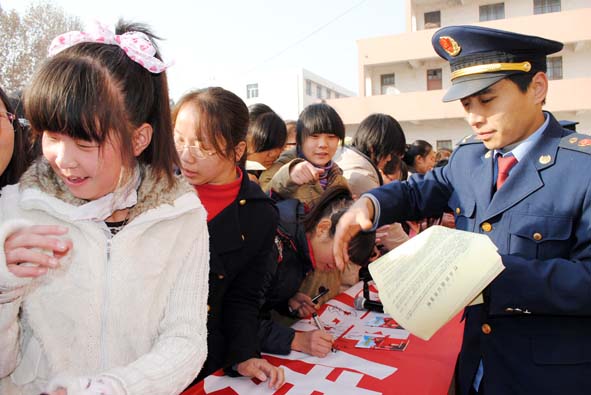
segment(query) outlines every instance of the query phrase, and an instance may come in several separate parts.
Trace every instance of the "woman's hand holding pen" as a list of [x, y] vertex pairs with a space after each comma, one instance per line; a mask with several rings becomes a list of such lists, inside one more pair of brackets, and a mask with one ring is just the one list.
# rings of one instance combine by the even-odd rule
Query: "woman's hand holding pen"
[[291, 345], [292, 350], [303, 352], [318, 357], [325, 357], [332, 350], [333, 342], [333, 336], [321, 330], [312, 330], [314, 331], [302, 332], [296, 332]]
[[296, 312], [300, 318], [310, 317], [312, 314], [316, 312], [316, 306], [308, 295], [298, 292], [288, 300], [288, 305], [291, 311]]

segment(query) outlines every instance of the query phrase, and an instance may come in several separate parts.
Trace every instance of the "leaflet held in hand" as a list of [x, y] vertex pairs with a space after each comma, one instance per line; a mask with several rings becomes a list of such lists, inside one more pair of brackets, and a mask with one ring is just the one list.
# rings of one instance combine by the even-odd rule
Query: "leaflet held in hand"
[[487, 236], [438, 226], [432, 226], [369, 265], [369, 270], [375, 282], [386, 313], [390, 315], [409, 332], [422, 339], [427, 340], [438, 330], [466, 306], [482, 301], [481, 292], [504, 268], [496, 247]]

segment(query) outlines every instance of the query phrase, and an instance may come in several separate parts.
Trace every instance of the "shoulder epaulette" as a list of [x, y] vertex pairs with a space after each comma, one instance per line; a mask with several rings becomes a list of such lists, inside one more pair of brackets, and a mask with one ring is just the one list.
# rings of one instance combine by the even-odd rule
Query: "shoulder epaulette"
[[468, 144], [482, 143], [482, 141], [476, 138], [478, 137], [474, 134], [471, 135], [468, 135], [461, 139], [457, 144], [457, 146], [460, 146]]
[[589, 135], [578, 133], [572, 133], [562, 138], [559, 144], [559, 147], [568, 149], [589, 154], [591, 154], [591, 136]]

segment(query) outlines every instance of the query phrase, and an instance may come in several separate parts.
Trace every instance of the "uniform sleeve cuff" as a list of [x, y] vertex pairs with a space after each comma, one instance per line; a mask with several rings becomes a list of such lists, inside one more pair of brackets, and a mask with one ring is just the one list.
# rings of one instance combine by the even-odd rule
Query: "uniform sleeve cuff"
[[379, 202], [376, 198], [376, 197], [369, 193], [366, 193], [362, 195], [361, 196], [362, 199], [364, 197], [369, 199], [372, 203], [374, 208], [374, 212], [373, 227], [368, 230], [363, 231], [365, 232], [375, 232], [378, 227], [378, 225], [381, 213], [381, 210]]

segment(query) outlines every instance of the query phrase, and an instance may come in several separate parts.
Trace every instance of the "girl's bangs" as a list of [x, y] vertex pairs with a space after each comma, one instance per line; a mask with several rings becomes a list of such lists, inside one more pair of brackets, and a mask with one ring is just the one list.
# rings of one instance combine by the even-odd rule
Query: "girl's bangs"
[[26, 109], [32, 129], [37, 133], [46, 131], [65, 134], [72, 138], [88, 141], [93, 141], [101, 144], [108, 138], [110, 131], [118, 128], [125, 127], [125, 120], [121, 119], [121, 115], [115, 114], [109, 109], [124, 107], [123, 103], [118, 99], [119, 93], [102, 69], [94, 61], [87, 59], [75, 59], [66, 57], [60, 58], [58, 55], [45, 64], [31, 84], [27, 93]]

